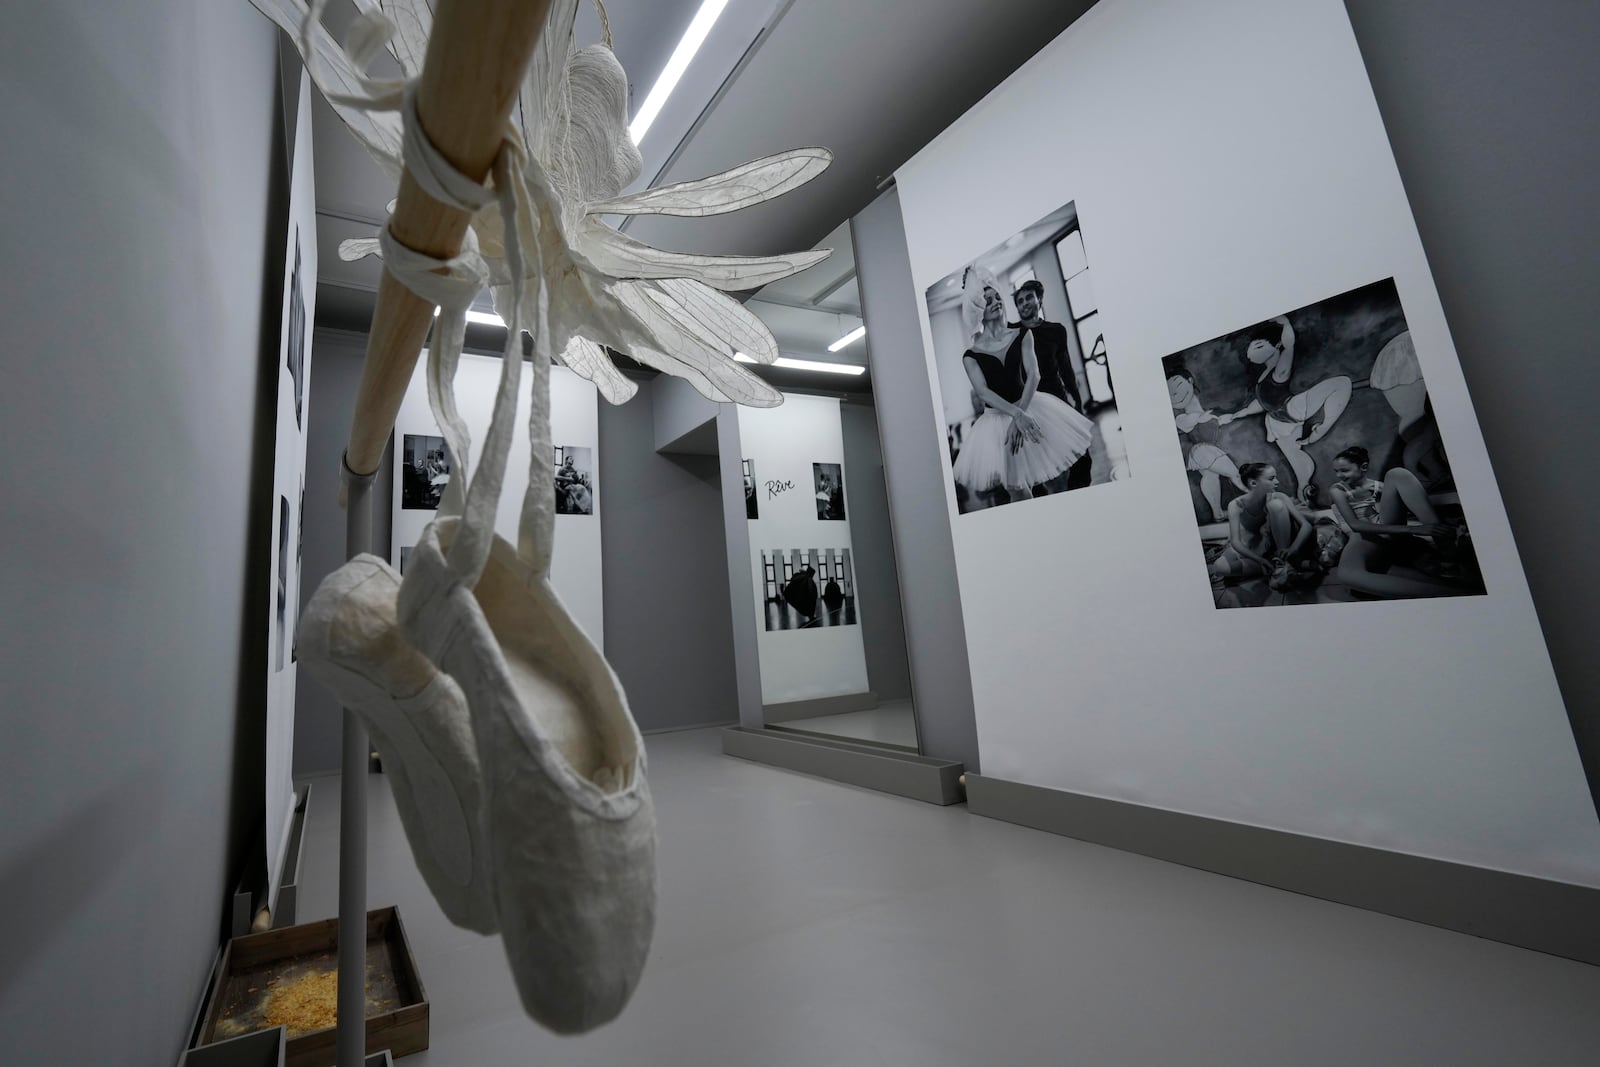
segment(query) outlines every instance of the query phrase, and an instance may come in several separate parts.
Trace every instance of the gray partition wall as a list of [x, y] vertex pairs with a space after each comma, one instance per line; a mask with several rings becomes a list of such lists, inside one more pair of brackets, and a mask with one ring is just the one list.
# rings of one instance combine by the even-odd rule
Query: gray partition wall
[[1595, 361], [1594, 293], [1600, 292], [1600, 258], [1595, 255], [1595, 175], [1600, 172], [1600, 146], [1588, 103], [1600, 97], [1600, 66], [1593, 57], [1600, 34], [1600, 3], [1551, 0], [1511, 6], [1492, 0], [1346, 0], [1346, 5], [1468, 383], [1596, 804], [1600, 808], [1600, 659], [1593, 654], [1591, 637], [1600, 627], [1600, 569], [1593, 566], [1592, 533], [1600, 519], [1600, 497], [1592, 488], [1591, 458], [1600, 452], [1600, 421], [1593, 416], [1593, 397], [1600, 393], [1600, 364]]
[[877, 411], [886, 487], [904, 612], [906, 644], [922, 755], [959, 762], [975, 772], [980, 767], [967, 649], [940, 450], [946, 447], [935, 414], [897, 192], [892, 188], [851, 220]]
[[[764, 725], [754, 583], [751, 571], [748, 520], [742, 492], [724, 491], [723, 512], [739, 722], [745, 729], [760, 730]], [[737, 410], [734, 404], [718, 405], [716, 422], [721, 482], [726, 487], [743, 486], [741, 448]]]

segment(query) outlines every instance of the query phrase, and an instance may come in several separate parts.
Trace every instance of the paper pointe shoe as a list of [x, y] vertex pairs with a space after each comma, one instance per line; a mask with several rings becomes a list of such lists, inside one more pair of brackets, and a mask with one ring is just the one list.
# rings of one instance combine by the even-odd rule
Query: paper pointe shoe
[[478, 756], [465, 699], [453, 679], [440, 673], [400, 636], [395, 608], [400, 578], [383, 560], [362, 553], [326, 577], [303, 613], [299, 631], [300, 660], [343, 704], [362, 719], [384, 759], [401, 822], [420, 873], [447, 918], [456, 925], [487, 935], [498, 927], [488, 881], [487, 849], [481, 839]]
[[653, 932], [655, 891], [655, 820], [645, 776], [644, 748], [615, 675], [594, 645], [570, 617], [545, 578], [498, 536], [474, 591], [445, 562], [459, 520], [442, 518], [429, 526], [412, 551], [400, 597], [401, 626], [410, 640], [461, 683], [470, 707], [483, 775], [483, 818], [490, 846], [489, 861], [501, 935], [524, 1010], [557, 1033], [585, 1032], [618, 1016], [631, 996], [645, 964]]

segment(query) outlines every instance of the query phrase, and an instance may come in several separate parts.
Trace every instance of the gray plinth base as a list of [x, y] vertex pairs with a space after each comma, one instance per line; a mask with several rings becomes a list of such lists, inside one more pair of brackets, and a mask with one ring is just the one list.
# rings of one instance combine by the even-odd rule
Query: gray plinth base
[[799, 734], [791, 731], [755, 730], [744, 727], [732, 727], [722, 730], [723, 754], [939, 805], [959, 804], [964, 797], [959, 782], [962, 764], [871, 746]]
[[1593, 964], [1600, 964], [1600, 889], [1510, 873], [1018, 783], [968, 773], [965, 780], [969, 808], [973, 813], [1307, 895]]

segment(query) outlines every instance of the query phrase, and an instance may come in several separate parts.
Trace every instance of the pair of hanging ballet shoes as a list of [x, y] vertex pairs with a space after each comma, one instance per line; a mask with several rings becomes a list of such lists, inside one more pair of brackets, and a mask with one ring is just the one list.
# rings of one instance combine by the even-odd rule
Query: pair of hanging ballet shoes
[[401, 822], [424, 882], [452, 923], [484, 934], [500, 933], [524, 1010], [555, 1032], [578, 1034], [619, 1015], [639, 982], [654, 924], [654, 813], [644, 774], [644, 748], [614, 673], [538, 572], [505, 541], [495, 536], [481, 579], [471, 588], [445, 562], [459, 519], [444, 518], [431, 524], [411, 554], [404, 583], [388, 564], [372, 555], [357, 556], [324, 580], [302, 616], [301, 661], [364, 722], [383, 754]]

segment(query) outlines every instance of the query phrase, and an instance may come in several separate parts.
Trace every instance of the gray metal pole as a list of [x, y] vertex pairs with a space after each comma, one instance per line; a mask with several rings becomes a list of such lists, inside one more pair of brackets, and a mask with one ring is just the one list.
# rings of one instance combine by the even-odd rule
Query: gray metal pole
[[[337, 1067], [363, 1067], [365, 1060], [366, 885], [366, 795], [369, 743], [363, 723], [347, 708], [343, 713], [339, 880], [337, 1028]], [[360, 476], [342, 464], [346, 492], [347, 528], [346, 551], [347, 559], [370, 550], [372, 529], [371, 491], [377, 472]]]

